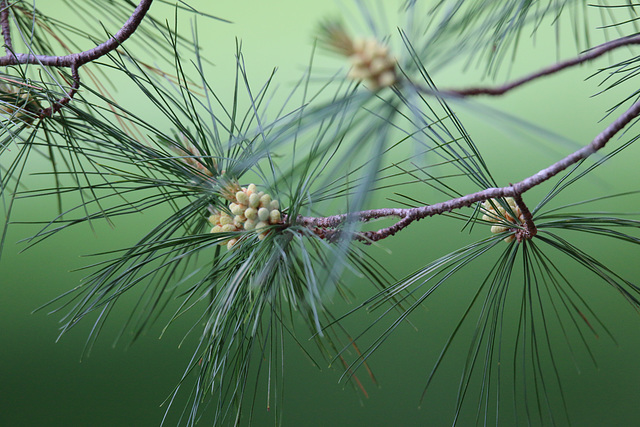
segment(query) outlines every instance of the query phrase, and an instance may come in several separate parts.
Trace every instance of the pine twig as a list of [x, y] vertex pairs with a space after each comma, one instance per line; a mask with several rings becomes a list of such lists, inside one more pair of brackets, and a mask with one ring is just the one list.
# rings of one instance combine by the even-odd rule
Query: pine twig
[[8, 7], [5, 0], [0, 0], [0, 26], [6, 50], [6, 55], [0, 58], [0, 66], [35, 64], [60, 68], [71, 68], [73, 83], [67, 95], [55, 102], [52, 106], [42, 110], [39, 116], [44, 117], [53, 115], [71, 100], [81, 85], [78, 71], [80, 67], [101, 57], [113, 51], [130, 37], [136, 31], [152, 4], [153, 0], [141, 0], [132, 14], [122, 27], [109, 39], [96, 47], [81, 52], [60, 56], [26, 54], [12, 52], [11, 37], [8, 15], [9, 15]]
[[[503, 85], [495, 87], [477, 87], [458, 90], [445, 90], [441, 92], [445, 94], [464, 97], [469, 96], [483, 95], [496, 96], [502, 95], [518, 87], [542, 77], [554, 74], [565, 69], [593, 60], [615, 49], [626, 46], [640, 44], [640, 34], [628, 37], [624, 37], [604, 43], [574, 58], [559, 62], [526, 76]], [[422, 91], [423, 89], [417, 88]]]
[[80, 86], [80, 79], [78, 71], [78, 66], [72, 64], [71, 70], [73, 82], [69, 91], [66, 96], [54, 102], [51, 106], [41, 110], [39, 116], [42, 117], [50, 117], [57, 112], [67, 104], [71, 101], [78, 90]]
[[9, 18], [9, 9], [6, 0], [0, 0], [0, 25], [4, 43], [6, 55], [9, 56], [13, 50], [12, 42], [11, 38]]
[[517, 193], [513, 195], [516, 204], [520, 210], [524, 219], [524, 228], [515, 230], [515, 236], [518, 241], [519, 242], [523, 240], [528, 240], [534, 237], [537, 233], [537, 228], [535, 224], [531, 213], [528, 207], [524, 202], [520, 193]]
[[435, 204], [413, 208], [397, 209], [376, 209], [324, 217], [310, 217], [298, 216], [295, 221], [296, 224], [316, 229], [316, 234], [322, 237], [332, 239], [340, 232], [336, 228], [344, 223], [353, 221], [364, 222], [374, 219], [389, 217], [397, 217], [402, 218], [393, 225], [376, 231], [369, 231], [356, 234], [353, 239], [367, 242], [375, 242], [394, 235], [408, 226], [415, 221], [429, 217], [446, 213], [465, 207], [470, 207], [475, 203], [497, 198], [514, 197], [526, 219], [524, 232], [520, 234], [519, 239], [535, 237], [536, 229], [528, 209], [522, 200], [522, 194], [553, 177], [570, 166], [586, 158], [604, 147], [611, 138], [640, 114], [640, 101], [635, 103], [604, 130], [593, 139], [591, 143], [531, 176], [515, 184], [497, 188], [490, 188], [446, 201]]

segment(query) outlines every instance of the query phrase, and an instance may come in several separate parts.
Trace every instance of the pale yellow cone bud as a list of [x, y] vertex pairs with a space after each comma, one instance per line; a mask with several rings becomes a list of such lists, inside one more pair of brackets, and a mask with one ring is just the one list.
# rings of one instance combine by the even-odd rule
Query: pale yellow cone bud
[[271, 196], [268, 194], [264, 194], [260, 199], [260, 204], [262, 207], [269, 208], [272, 200], [271, 201]]
[[222, 214], [221, 214], [219, 222], [221, 226], [227, 225], [233, 223], [233, 219], [228, 215], [224, 213]]
[[231, 203], [229, 206], [230, 211], [235, 215], [242, 215], [243, 211], [244, 210], [242, 205], [235, 203]]
[[252, 208], [247, 208], [244, 213], [244, 215], [247, 219], [254, 220], [257, 218], [258, 212], [256, 209], [251, 207]]
[[237, 237], [236, 238], [230, 239], [227, 243], [227, 248], [228, 250], [232, 249], [232, 248], [238, 241]]
[[258, 210], [258, 219], [261, 221], [268, 221], [270, 217], [270, 211], [266, 208], [263, 207]]
[[278, 210], [275, 209], [270, 212], [269, 219], [271, 224], [275, 224], [280, 223], [281, 219], [281, 214], [279, 210]]
[[254, 193], [249, 196], [249, 206], [251, 206], [253, 208], [257, 208], [260, 204], [260, 198], [259, 194], [255, 193]]
[[226, 224], [222, 226], [222, 232], [230, 232], [237, 231], [236, 226], [233, 224]]
[[238, 191], [236, 194], [236, 199], [238, 202], [239, 203], [245, 205], [249, 205], [249, 196], [243, 191]]

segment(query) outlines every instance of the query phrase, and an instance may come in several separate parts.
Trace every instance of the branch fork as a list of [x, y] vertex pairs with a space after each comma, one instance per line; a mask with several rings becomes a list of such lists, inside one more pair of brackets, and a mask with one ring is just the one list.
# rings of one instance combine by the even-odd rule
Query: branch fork
[[[334, 240], [341, 232], [339, 226], [348, 221], [366, 222], [373, 219], [395, 217], [400, 218], [394, 225], [374, 231], [368, 231], [355, 234], [353, 238], [366, 243], [374, 242], [396, 234], [414, 222], [424, 218], [449, 212], [494, 198], [513, 197], [524, 218], [523, 226], [513, 228], [517, 241], [532, 239], [537, 231], [530, 212], [522, 200], [522, 194], [534, 187], [548, 180], [563, 170], [603, 148], [612, 137], [639, 115], [640, 109], [640, 101], [633, 104], [628, 110], [615, 120], [589, 144], [548, 167], [513, 185], [499, 188], [491, 188], [464, 196], [435, 204], [407, 209], [377, 209], [319, 218], [299, 216], [295, 219], [295, 223], [306, 226], [322, 239]], [[14, 53], [9, 19], [10, 11], [6, 0], [0, 0], [0, 29], [4, 42], [6, 55], [0, 58], [0, 66], [33, 64], [70, 69], [73, 82], [66, 96], [56, 101], [49, 107], [40, 111], [40, 117], [50, 117], [71, 101], [80, 87], [79, 68], [113, 51], [134, 33], [148, 12], [153, 0], [141, 0], [132, 14], [122, 27], [113, 36], [103, 43], [89, 50], [62, 56], [54, 56]], [[501, 95], [515, 88], [544, 76], [551, 75], [565, 69], [594, 59], [618, 47], [640, 44], [640, 34], [607, 42], [575, 58], [560, 62], [517, 80], [496, 88], [474, 88], [462, 90], [448, 90], [441, 93], [457, 96], [494, 95]]]
[[375, 231], [362, 232], [354, 236], [354, 239], [370, 243], [392, 236], [405, 228], [415, 221], [432, 216], [441, 214], [465, 207], [469, 207], [476, 203], [498, 198], [513, 197], [520, 208], [525, 218], [524, 227], [516, 229], [516, 238], [520, 241], [532, 238], [536, 235], [537, 229], [532, 219], [532, 215], [522, 200], [522, 194], [534, 187], [550, 179], [562, 171], [584, 159], [603, 148], [615, 135], [640, 114], [640, 101], [633, 103], [629, 109], [610, 124], [586, 146], [570, 154], [564, 158], [517, 183], [504, 187], [490, 188], [446, 201], [431, 205], [405, 209], [377, 209], [318, 218], [298, 216], [295, 223], [314, 229], [335, 229], [333, 230], [320, 230], [320, 235], [331, 236], [338, 232], [337, 227], [348, 220], [353, 221], [366, 222], [372, 219], [388, 217], [397, 217], [402, 218], [392, 226]]
[[[368, 244], [394, 235], [414, 222], [424, 218], [445, 213], [492, 199], [509, 197], [513, 198], [522, 215], [522, 224], [508, 229], [514, 233], [515, 239], [520, 242], [534, 238], [538, 232], [530, 211], [522, 199], [522, 194], [534, 187], [548, 180], [562, 171], [603, 148], [618, 132], [624, 128], [640, 114], [640, 101], [636, 101], [630, 108], [611, 123], [587, 145], [546, 168], [515, 184], [498, 188], [490, 188], [436, 204], [406, 209], [377, 209], [323, 217], [310, 217], [298, 216], [294, 223], [307, 227], [322, 239], [333, 240], [341, 233], [339, 228], [344, 222], [351, 221], [366, 222], [376, 218], [395, 217], [401, 218], [394, 225], [374, 231], [367, 231], [354, 234], [353, 238]], [[571, 59], [559, 62], [531, 74], [498, 87], [481, 87], [458, 90], [432, 91], [412, 85], [417, 90], [438, 96], [443, 95], [462, 97], [482, 95], [499, 96], [527, 83], [548, 75], [553, 75], [564, 69], [596, 59], [608, 52], [621, 47], [640, 44], [640, 34], [607, 42]]]
[[484, 192], [474, 194], [479, 196], [477, 200], [470, 202], [464, 197], [450, 200], [446, 202], [414, 208], [400, 209], [377, 209], [347, 214], [343, 214], [326, 217], [306, 217], [299, 215], [296, 219], [296, 224], [305, 226], [320, 238], [333, 242], [343, 235], [343, 231], [339, 228], [344, 224], [350, 222], [367, 222], [375, 219], [393, 217], [398, 217], [401, 219], [391, 226], [374, 231], [357, 232], [353, 234], [353, 239], [368, 244], [393, 236], [414, 222], [424, 218], [452, 211], [464, 207], [469, 207], [474, 203], [494, 199], [485, 195], [510, 190], [512, 194], [497, 197], [513, 197], [521, 213], [521, 226], [509, 228], [518, 242], [531, 239], [537, 234], [537, 229], [533, 221], [532, 214], [522, 199], [521, 194], [515, 193], [511, 184], [509, 187], [489, 189]]
[[9, 19], [9, 6], [6, 0], [0, 0], [0, 31], [3, 37], [6, 55], [0, 58], [0, 66], [10, 66], [31, 64], [70, 69], [73, 82], [69, 90], [65, 96], [54, 102], [51, 106], [40, 111], [39, 117], [50, 117], [71, 101], [80, 87], [79, 68], [84, 65], [97, 59], [113, 51], [125, 41], [136, 31], [152, 4], [153, 0], [141, 0], [132, 14], [122, 27], [110, 38], [103, 43], [91, 49], [84, 51], [61, 56], [38, 55], [14, 52], [11, 36], [11, 29]]

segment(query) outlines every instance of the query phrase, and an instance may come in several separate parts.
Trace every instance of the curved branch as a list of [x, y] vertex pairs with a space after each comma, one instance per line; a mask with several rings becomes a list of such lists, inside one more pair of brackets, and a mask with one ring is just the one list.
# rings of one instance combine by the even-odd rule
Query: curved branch
[[628, 37], [620, 38], [600, 45], [574, 58], [556, 63], [529, 75], [497, 87], [477, 87], [458, 90], [454, 89], [441, 91], [450, 95], [465, 96], [485, 95], [496, 96], [502, 95], [513, 89], [544, 76], [554, 74], [564, 69], [590, 61], [608, 52], [623, 46], [634, 45], [640, 44], [640, 34]]
[[410, 225], [414, 221], [448, 212], [465, 207], [470, 207], [475, 203], [502, 197], [514, 197], [517, 202], [524, 207], [529, 214], [525, 226], [531, 236], [535, 235], [536, 228], [531, 219], [531, 215], [522, 201], [521, 195], [530, 189], [548, 180], [570, 166], [586, 158], [604, 147], [611, 138], [640, 114], [640, 101], [638, 101], [593, 139], [591, 143], [531, 176], [515, 184], [503, 187], [486, 189], [481, 191], [435, 204], [413, 208], [397, 209], [376, 209], [320, 218], [299, 216], [295, 222], [308, 227], [335, 228], [345, 222], [352, 221], [366, 222], [372, 219], [388, 217], [397, 217], [402, 218], [397, 223], [389, 227], [374, 231], [361, 232], [353, 237], [358, 240], [371, 241], [377, 241], [393, 235]]
[[10, 55], [13, 49], [10, 31], [9, 16], [9, 10], [5, 0], [0, 0], [0, 25], [5, 47], [6, 54]]
[[40, 111], [40, 117], [50, 117], [71, 101], [71, 100], [78, 90], [80, 86], [80, 79], [78, 71], [78, 66], [74, 65], [71, 66], [71, 70], [73, 82], [69, 91], [66, 96], [54, 102], [51, 106]]
[[0, 0], [0, 28], [4, 40], [6, 55], [0, 58], [0, 66], [35, 64], [63, 68], [70, 68], [73, 82], [69, 91], [64, 97], [54, 102], [51, 106], [40, 111], [39, 117], [50, 117], [71, 101], [79, 89], [80, 85], [80, 79], [78, 69], [83, 65], [99, 58], [114, 50], [130, 37], [137, 29], [149, 10], [153, 0], [141, 0], [132, 14], [122, 27], [107, 41], [89, 50], [62, 56], [38, 55], [19, 53], [14, 53], [12, 48], [8, 6], [5, 0]]
[[[322, 238], [329, 238], [340, 232], [334, 229], [347, 221], [365, 222], [373, 219], [387, 217], [397, 217], [401, 219], [393, 225], [379, 230], [359, 233], [353, 236], [354, 239], [367, 242], [376, 241], [392, 236], [415, 221], [428, 217], [445, 213], [491, 199], [503, 197], [513, 197], [520, 208], [525, 220], [523, 229], [517, 233], [518, 240], [533, 238], [537, 232], [532, 216], [521, 197], [523, 193], [549, 179], [570, 166], [587, 157], [604, 147], [609, 140], [632, 120], [640, 114], [640, 102], [636, 102], [623, 114], [613, 122], [588, 145], [533, 175], [513, 185], [497, 188], [491, 188], [436, 204], [407, 209], [378, 209], [318, 218], [299, 216], [294, 222], [315, 229], [315, 233]], [[640, 34], [610, 41], [574, 58], [554, 64], [522, 78], [498, 87], [479, 87], [460, 90], [445, 90], [438, 93], [459, 96], [489, 95], [496, 96], [501, 95], [515, 88], [542, 77], [556, 73], [562, 70], [597, 58], [608, 52], [623, 46], [640, 44]], [[420, 91], [432, 93], [436, 92], [417, 87]]]
[[[10, 53], [0, 58], [0, 66], [27, 64], [37, 64], [56, 67], [71, 67], [74, 65], [78, 67], [95, 60], [114, 50], [134, 33], [150, 8], [153, 0], [141, 0], [133, 13], [121, 28], [117, 31], [115, 35], [105, 42], [93, 48], [86, 51], [60, 56], [38, 55], [14, 53]], [[3, 25], [3, 35], [5, 30]]]
[[133, 13], [121, 28], [115, 35], [105, 42], [98, 46], [87, 51], [75, 54], [76, 58], [71, 60], [79, 66], [95, 60], [114, 50], [131, 36], [135, 32], [147, 13], [153, 1], [154, 0], [141, 0]]

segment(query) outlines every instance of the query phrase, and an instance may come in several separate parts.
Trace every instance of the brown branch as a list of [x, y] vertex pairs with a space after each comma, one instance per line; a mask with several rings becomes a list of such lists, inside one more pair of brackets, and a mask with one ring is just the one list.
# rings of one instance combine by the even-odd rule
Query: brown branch
[[390, 217], [394, 216], [399, 217], [405, 217], [407, 209], [397, 209], [390, 208], [386, 209], [378, 209], [349, 214], [340, 214], [327, 217], [307, 217], [299, 216], [296, 221], [297, 223], [302, 225], [323, 228], [335, 228], [348, 219], [361, 222], [365, 222], [376, 219]]
[[5, 0], [0, 0], [0, 25], [5, 47], [6, 55], [10, 55], [13, 50], [12, 42], [11, 38], [9, 18], [9, 8]]
[[[491, 188], [447, 201], [432, 205], [408, 209], [378, 209], [319, 218], [299, 216], [296, 220], [297, 224], [313, 228], [315, 233], [322, 238], [332, 239], [340, 232], [336, 228], [346, 221], [366, 222], [372, 219], [388, 217], [397, 217], [401, 219], [393, 225], [379, 230], [362, 232], [353, 236], [354, 239], [368, 242], [377, 241], [394, 235], [415, 221], [428, 217], [445, 213], [491, 199], [503, 197], [513, 197], [524, 218], [524, 228], [516, 230], [516, 237], [519, 241], [532, 238], [536, 235], [537, 229], [533, 221], [531, 212], [523, 201], [521, 195], [530, 189], [546, 181], [560, 172], [604, 147], [609, 140], [632, 120], [640, 114], [640, 102], [636, 102], [628, 110], [612, 123], [588, 145], [546, 168], [514, 185], [498, 188]], [[542, 77], [556, 73], [564, 69], [590, 61], [608, 52], [623, 46], [640, 44], [640, 34], [611, 41], [596, 47], [574, 58], [556, 63], [527, 76], [501, 86], [493, 88], [479, 87], [460, 90], [446, 90], [439, 93], [459, 96], [489, 95], [496, 96], [501, 95], [515, 88]], [[419, 87], [416, 88], [421, 91], [433, 92]]]
[[484, 95], [497, 96], [502, 95], [513, 89], [544, 76], [554, 74], [564, 69], [590, 61], [610, 51], [624, 46], [640, 44], [640, 34], [628, 37], [620, 38], [600, 45], [574, 58], [556, 63], [531, 74], [498, 87], [479, 87], [456, 90], [456, 89], [442, 91], [442, 93], [459, 96], [467, 96]]
[[[413, 208], [397, 209], [377, 209], [318, 218], [298, 216], [295, 222], [300, 225], [325, 229], [333, 229], [348, 221], [366, 222], [372, 219], [388, 217], [397, 217], [402, 218], [392, 226], [375, 231], [368, 231], [357, 234], [354, 238], [358, 240], [377, 241], [393, 235], [410, 225], [414, 221], [448, 212], [465, 207], [470, 207], [475, 203], [502, 197], [513, 197], [520, 208], [525, 218], [525, 231], [531, 238], [536, 234], [537, 230], [532, 220], [530, 212], [522, 200], [521, 195], [530, 189], [548, 180], [570, 166], [586, 158], [604, 147], [613, 136], [640, 114], [640, 101], [635, 103], [625, 112], [593, 139], [591, 143], [531, 176], [515, 184], [504, 187], [490, 188], [436, 204]], [[335, 234], [336, 230], [325, 230], [324, 233]]]
[[39, 118], [47, 117], [51, 117], [63, 107], [70, 102], [78, 90], [80, 86], [80, 79], [78, 71], [78, 66], [72, 65], [71, 70], [73, 82], [69, 91], [66, 96], [54, 102], [51, 106], [40, 111]]
[[70, 68], [73, 82], [68, 93], [62, 98], [54, 102], [51, 106], [40, 111], [39, 117], [50, 117], [71, 101], [78, 90], [80, 86], [79, 68], [83, 65], [93, 61], [113, 51], [125, 41], [136, 31], [152, 4], [153, 0], [141, 0], [132, 14], [122, 27], [110, 38], [103, 43], [91, 49], [84, 51], [61, 56], [38, 55], [19, 53], [14, 53], [11, 42], [8, 5], [5, 0], [0, 0], [0, 28], [3, 36], [6, 49], [6, 55], [0, 58], [0, 66], [35, 64], [63, 68]]
[[38, 55], [18, 53], [12, 53], [0, 58], [0, 66], [4, 66], [24, 64], [36, 64], [57, 67], [71, 67], [74, 65], [78, 68], [87, 63], [95, 60], [114, 50], [134, 33], [145, 16], [153, 1], [154, 0], [141, 0], [133, 13], [125, 23], [115, 35], [105, 42], [93, 48], [86, 51], [60, 56]]
[[516, 230], [515, 231], [516, 238], [519, 242], [523, 240], [527, 240], [533, 238], [537, 233], [537, 228], [534, 223], [532, 214], [523, 200], [521, 194], [514, 194], [513, 198], [521, 213], [524, 219], [524, 228]]

